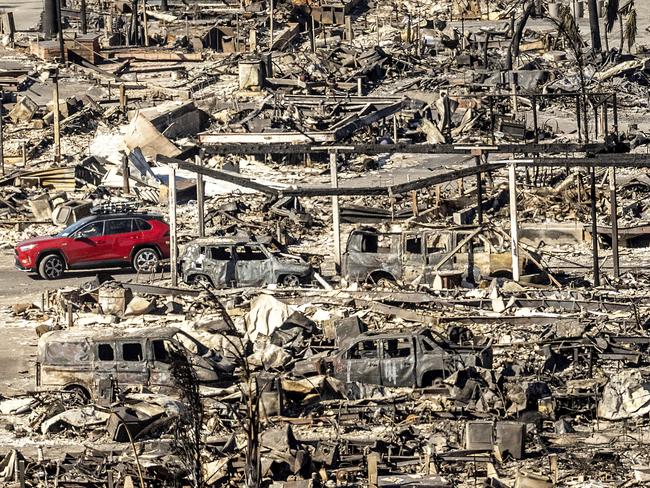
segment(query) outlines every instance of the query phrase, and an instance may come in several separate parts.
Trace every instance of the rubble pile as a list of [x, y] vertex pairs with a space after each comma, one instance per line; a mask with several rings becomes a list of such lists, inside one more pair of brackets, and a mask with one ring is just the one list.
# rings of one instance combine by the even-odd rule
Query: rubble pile
[[519, 1], [213, 0], [41, 0], [0, 7], [0, 315], [3, 321], [0, 354], [0, 484], [19, 487], [369, 487], [643, 487], [650, 479], [650, 361], [648, 147], [650, 8], [641, 1]]

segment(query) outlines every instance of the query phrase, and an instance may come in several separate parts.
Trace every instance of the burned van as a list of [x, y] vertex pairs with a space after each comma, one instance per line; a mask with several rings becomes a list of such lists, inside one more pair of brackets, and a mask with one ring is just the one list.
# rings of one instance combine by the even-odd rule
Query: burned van
[[181, 353], [188, 358], [193, 367], [200, 382], [211, 383], [218, 381], [222, 375], [233, 369], [223, 358], [180, 329], [167, 327], [135, 330], [58, 330], [45, 333], [39, 339], [36, 369], [36, 388], [41, 391], [61, 390], [70, 392], [85, 400], [109, 400], [116, 385], [120, 389], [143, 386], [153, 390], [176, 387], [176, 381], [172, 373], [172, 362]]
[[[342, 276], [351, 282], [366, 282], [371, 283], [392, 282], [432, 284], [437, 275], [444, 276], [470, 276], [475, 280], [488, 277], [511, 277], [511, 255], [508, 241], [498, 233], [476, 228], [439, 229], [422, 229], [382, 232], [370, 227], [363, 227], [354, 230], [350, 233], [342, 260]], [[520, 255], [520, 266], [524, 273], [538, 273], [542, 271], [532, 261]]]

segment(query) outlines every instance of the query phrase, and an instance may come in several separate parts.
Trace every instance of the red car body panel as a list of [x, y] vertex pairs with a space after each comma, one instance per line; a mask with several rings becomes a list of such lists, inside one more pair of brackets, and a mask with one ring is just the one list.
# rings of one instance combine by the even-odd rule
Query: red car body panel
[[[58, 235], [46, 237], [37, 237], [20, 242], [15, 247], [17, 268], [24, 271], [37, 272], [40, 258], [53, 252], [57, 252], [63, 255], [67, 269], [77, 269], [105, 267], [130, 266], [134, 253], [142, 247], [151, 247], [156, 249], [163, 260], [170, 256], [169, 241], [169, 226], [159, 218], [137, 214], [132, 216], [127, 214], [122, 216], [100, 215], [92, 217], [86, 224], [82, 224], [77, 231], [84, 229], [92, 224], [104, 223], [102, 235], [79, 236], [79, 235], [64, 236], [67, 230]], [[106, 222], [119, 220], [124, 221], [130, 220], [143, 220], [147, 225], [132, 223], [130, 231], [106, 234], [107, 226]], [[150, 227], [146, 230], [135, 229], [137, 226]], [[68, 229], [80, 225], [76, 223]]]

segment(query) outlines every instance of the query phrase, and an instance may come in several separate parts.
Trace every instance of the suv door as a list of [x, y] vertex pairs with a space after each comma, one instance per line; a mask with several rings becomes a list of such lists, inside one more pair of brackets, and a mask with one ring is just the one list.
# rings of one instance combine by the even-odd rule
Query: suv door
[[235, 274], [237, 286], [258, 286], [270, 283], [272, 279], [272, 262], [270, 257], [262, 246], [256, 243], [244, 245], [239, 245], [235, 247], [235, 255], [236, 259]]
[[226, 287], [233, 286], [236, 280], [235, 271], [235, 259], [231, 245], [218, 245], [210, 247], [204, 249], [205, 259], [196, 263], [197, 269], [202, 269], [205, 274], [211, 279], [212, 283], [215, 287]]
[[342, 356], [334, 364], [334, 372], [336, 377], [342, 381], [351, 382], [357, 381], [362, 383], [381, 384], [380, 359], [379, 340], [367, 339], [358, 342], [349, 347]]
[[147, 385], [149, 381], [149, 377], [148, 364], [144, 340], [125, 340], [117, 342], [118, 350], [117, 377], [118, 385]]
[[131, 258], [131, 252], [134, 246], [138, 244], [142, 239], [142, 232], [135, 228], [134, 230], [133, 219], [129, 218], [113, 219], [105, 221], [104, 235], [109, 249], [108, 253], [110, 257], [109, 259], [118, 261], [129, 262]]
[[87, 264], [104, 261], [106, 260], [105, 256], [110, 253], [109, 246], [107, 241], [104, 236], [104, 221], [94, 221], [84, 226], [69, 237], [62, 245], [62, 250], [66, 256], [69, 266], [73, 266], [76, 264]]
[[415, 354], [413, 346], [413, 338], [408, 335], [403, 337], [381, 339], [381, 376], [382, 384], [386, 386], [403, 387], [410, 387], [415, 385]]

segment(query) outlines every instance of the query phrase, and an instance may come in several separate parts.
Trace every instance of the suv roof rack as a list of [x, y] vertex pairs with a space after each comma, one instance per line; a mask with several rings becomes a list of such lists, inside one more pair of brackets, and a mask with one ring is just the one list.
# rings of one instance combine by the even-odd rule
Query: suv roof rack
[[91, 214], [96, 215], [100, 215], [122, 213], [147, 213], [143, 211], [140, 211], [138, 203], [134, 202], [108, 202], [110, 203], [105, 203], [95, 206], [90, 210]]

